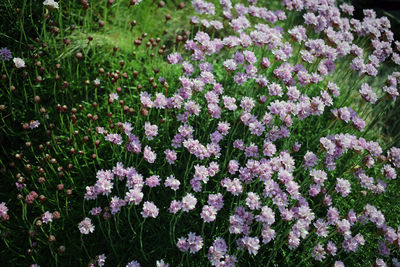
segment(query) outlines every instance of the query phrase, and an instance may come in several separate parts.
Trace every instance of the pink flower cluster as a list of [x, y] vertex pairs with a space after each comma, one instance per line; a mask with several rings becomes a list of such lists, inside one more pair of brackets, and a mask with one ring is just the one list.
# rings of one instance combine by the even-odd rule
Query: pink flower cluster
[[194, 254], [201, 250], [203, 246], [203, 240], [201, 236], [197, 236], [195, 233], [191, 232], [190, 232], [187, 237], [180, 237], [177, 242], [177, 246], [180, 251], [184, 252], [188, 251], [193, 254]]

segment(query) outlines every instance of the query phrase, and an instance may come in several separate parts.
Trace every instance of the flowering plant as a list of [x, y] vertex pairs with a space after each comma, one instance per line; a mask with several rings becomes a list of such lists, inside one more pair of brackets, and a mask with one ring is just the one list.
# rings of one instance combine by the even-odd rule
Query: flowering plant
[[[1, 142], [5, 156], [1, 158], [2, 170], [8, 178], [1, 181], [6, 189], [0, 195], [0, 227], [5, 250], [0, 255], [14, 253], [8, 264], [46, 264], [51, 260], [55, 265], [192, 266], [289, 266], [296, 265], [365, 266], [399, 266], [400, 228], [398, 218], [400, 203], [398, 199], [400, 156], [399, 135], [387, 136], [380, 123], [384, 118], [382, 112], [395, 103], [399, 95], [400, 74], [398, 70], [400, 43], [394, 39], [388, 18], [379, 18], [373, 10], [364, 10], [362, 19], [353, 18], [354, 6], [333, 1], [270, 1], [192, 0], [190, 8], [183, 3], [140, 1], [109, 1], [100, 7], [93, 1], [82, 0], [80, 4], [47, 0], [42, 5], [60, 12], [45, 12], [35, 43], [27, 51], [12, 49], [14, 66], [7, 61], [12, 58], [10, 49], [1, 48], [3, 83], [8, 92], [0, 96], [0, 109], [3, 122]], [[29, 236], [17, 237], [22, 230]]]

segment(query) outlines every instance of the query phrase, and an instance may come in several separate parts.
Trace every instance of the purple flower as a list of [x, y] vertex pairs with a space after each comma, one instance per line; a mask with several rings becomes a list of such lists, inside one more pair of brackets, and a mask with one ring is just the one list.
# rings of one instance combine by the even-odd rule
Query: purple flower
[[268, 226], [264, 226], [262, 231], [261, 234], [262, 238], [263, 238], [262, 242], [265, 244], [269, 243], [270, 242], [275, 239], [276, 235], [276, 231]]
[[38, 128], [40, 124], [41, 123], [37, 120], [32, 120], [31, 122], [30, 120], [29, 127], [31, 129]]
[[309, 169], [317, 164], [318, 160], [317, 156], [313, 153], [309, 151], [307, 151], [307, 152], [304, 156], [304, 161], [303, 166], [307, 169]]
[[143, 217], [144, 218], [153, 217], [151, 218], [156, 218], [158, 216], [159, 212], [159, 210], [153, 202], [146, 201], [143, 205], [143, 212], [142, 210], [141, 214]]
[[240, 245], [238, 246], [243, 247], [244, 247], [248, 250], [249, 254], [250, 254], [256, 255], [257, 254], [259, 249], [260, 249], [260, 242], [258, 237], [252, 237], [246, 236], [238, 240]]
[[211, 222], [215, 220], [216, 219], [217, 211], [214, 206], [204, 205], [201, 212], [200, 216], [204, 221], [205, 222]]
[[105, 140], [115, 144], [121, 145], [123, 140], [122, 141], [122, 136], [119, 134], [108, 134], [105, 136]]
[[96, 207], [92, 208], [89, 212], [92, 216], [97, 216], [102, 212], [102, 208], [100, 207]]
[[182, 203], [180, 201], [172, 200], [170, 204], [169, 211], [169, 212], [174, 214], [181, 210], [182, 206]]
[[179, 250], [183, 252], [190, 250], [190, 253], [194, 254], [201, 250], [203, 246], [203, 240], [201, 236], [196, 236], [196, 234], [191, 232], [190, 231], [187, 238], [183, 237], [179, 238], [177, 244]]
[[158, 175], [153, 175], [151, 176], [147, 178], [146, 177], [145, 184], [150, 187], [155, 187], [159, 185], [160, 185], [160, 180]]
[[223, 196], [221, 193], [216, 193], [218, 194], [211, 194], [208, 196], [208, 200], [207, 202], [210, 206], [214, 207], [217, 211], [221, 209], [222, 209], [223, 205], [224, 205]]
[[326, 254], [326, 252], [323, 246], [319, 242], [314, 248], [312, 253], [312, 257], [316, 260], [322, 262], [324, 258], [325, 260]]
[[110, 206], [111, 214], [115, 214], [119, 212], [121, 208], [122, 207], [126, 205], [126, 202], [122, 199], [116, 196], [112, 197], [112, 198], [110, 202]]
[[255, 210], [260, 208], [261, 204], [260, 198], [257, 193], [252, 192], [248, 192], [247, 197], [245, 201], [246, 201], [246, 205], [248, 206], [250, 210]]
[[83, 221], [80, 222], [78, 227], [80, 231], [82, 234], [86, 234], [93, 233], [95, 228], [96, 227], [92, 224], [91, 219], [86, 217]]
[[156, 263], [156, 267], [170, 267], [170, 266], [167, 262], [166, 264], [162, 258], [161, 260], [157, 260]]
[[158, 132], [158, 127], [159, 126], [150, 124], [151, 123], [147, 121], [146, 123], [145, 121], [145, 127], [144, 125], [145, 130], [145, 134], [148, 140], [153, 140], [153, 137], [157, 136]]
[[177, 158], [177, 154], [174, 150], [170, 150], [168, 149], [164, 151], [166, 158], [166, 159], [169, 164], [175, 164], [173, 163], [175, 162]]
[[183, 211], [188, 212], [194, 209], [197, 203], [197, 199], [192, 195], [194, 194], [189, 193], [184, 197], [182, 199], [182, 207]]
[[134, 260], [132, 261], [128, 263], [127, 263], [126, 267], [141, 267], [140, 263], [138, 261]]
[[263, 206], [259, 215], [256, 216], [256, 220], [263, 223], [263, 226], [271, 226], [275, 221], [275, 214], [272, 209], [267, 206]]
[[227, 71], [235, 71], [237, 69], [237, 65], [235, 61], [236, 60], [230, 59], [229, 59], [225, 61], [224, 60], [223, 65]]
[[8, 61], [12, 58], [12, 54], [10, 50], [7, 48], [4, 47], [0, 49], [0, 56], [3, 61]]
[[131, 204], [133, 203], [136, 205], [140, 204], [140, 203], [142, 200], [144, 195], [139, 188], [133, 188], [135, 189], [130, 189], [127, 193], [126, 191], [125, 201], [129, 203], [127, 204]]
[[182, 58], [182, 56], [178, 53], [174, 53], [169, 55], [168, 56], [168, 60], [170, 64], [177, 64], [181, 62]]
[[281, 96], [283, 95], [282, 88], [279, 84], [275, 83], [270, 83], [272, 84], [268, 85], [268, 89], [269, 95], [274, 96]]
[[53, 214], [48, 211], [47, 211], [42, 215], [42, 219], [43, 223], [48, 224], [50, 222], [52, 222], [53, 216]]
[[96, 257], [98, 266], [100, 267], [104, 266], [106, 258], [108, 258], [104, 255], [106, 254], [103, 254], [99, 255]]
[[175, 178], [176, 177], [172, 175], [168, 177], [167, 177], [164, 183], [164, 184], [166, 187], [170, 187], [171, 189], [175, 191], [179, 189], [180, 183], [180, 181]]
[[299, 42], [299, 43], [307, 38], [306, 31], [306, 29], [302, 26], [295, 26], [295, 27], [288, 31], [288, 32], [293, 39], [297, 42]]
[[154, 163], [156, 159], [157, 156], [155, 152], [152, 151], [150, 146], [145, 146], [143, 154], [144, 154], [144, 158], [147, 162], [152, 163]]

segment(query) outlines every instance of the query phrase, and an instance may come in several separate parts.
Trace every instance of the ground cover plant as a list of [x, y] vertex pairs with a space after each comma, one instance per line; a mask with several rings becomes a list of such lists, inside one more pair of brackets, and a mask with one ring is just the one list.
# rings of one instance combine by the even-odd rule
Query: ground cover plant
[[398, 132], [385, 130], [395, 118], [388, 113], [398, 101], [400, 78], [400, 42], [395, 41], [387, 17], [377, 17], [373, 10], [364, 10], [360, 20], [353, 17], [354, 8], [348, 3], [324, 0], [172, 1], [130, 0], [32, 1], [10, 1], [0, 3], [3, 13], [0, 57], [2, 61], [0, 106], [1, 128], [0, 231], [2, 263], [8, 266], [358, 266], [400, 266], [400, 185], [397, 177], [400, 166], [400, 146]]

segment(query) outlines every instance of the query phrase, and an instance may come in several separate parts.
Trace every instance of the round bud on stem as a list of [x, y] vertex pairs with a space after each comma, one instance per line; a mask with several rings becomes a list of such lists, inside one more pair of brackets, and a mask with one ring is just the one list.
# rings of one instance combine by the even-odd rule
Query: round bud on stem
[[81, 60], [83, 58], [83, 54], [81, 52], [77, 52], [75, 56], [78, 60]]
[[158, 1], [158, 7], [161, 8], [165, 6], [165, 2], [164, 1], [160, 1], [159, 3]]

